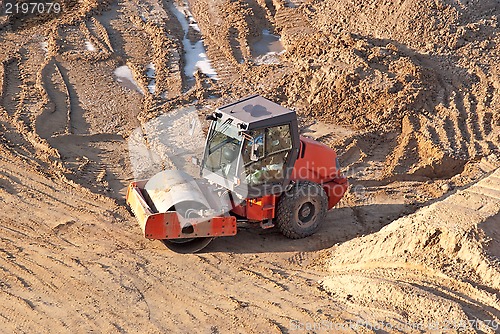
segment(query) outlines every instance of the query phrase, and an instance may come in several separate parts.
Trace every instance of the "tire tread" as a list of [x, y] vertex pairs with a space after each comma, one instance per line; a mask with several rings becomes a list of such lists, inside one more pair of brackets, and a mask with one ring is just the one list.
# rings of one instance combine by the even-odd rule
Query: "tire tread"
[[[299, 239], [304, 238], [313, 234], [317, 231], [326, 214], [327, 206], [327, 196], [323, 188], [319, 184], [308, 181], [299, 181], [296, 185], [286, 193], [283, 194], [279, 200], [277, 207], [276, 222], [279, 229], [284, 236], [291, 239]], [[317, 193], [321, 194], [321, 204], [320, 213], [318, 213], [318, 223], [311, 231], [300, 230], [300, 227], [296, 223], [292, 221], [294, 206], [302, 196], [301, 194], [304, 188], [319, 188]]]

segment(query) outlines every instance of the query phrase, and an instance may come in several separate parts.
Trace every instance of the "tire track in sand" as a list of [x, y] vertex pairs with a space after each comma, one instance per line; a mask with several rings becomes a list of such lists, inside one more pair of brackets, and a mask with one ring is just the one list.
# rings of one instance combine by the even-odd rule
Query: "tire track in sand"
[[18, 63], [19, 59], [13, 58], [7, 60], [3, 62], [3, 74], [1, 98], [1, 104], [7, 113], [10, 117], [14, 117], [21, 103], [20, 101], [21, 89], [22, 82], [20, 76], [20, 72]]
[[49, 140], [52, 136], [63, 133], [69, 133], [71, 120], [71, 104], [68, 89], [57, 64], [53, 58], [41, 71], [42, 83], [42, 87], [48, 96], [48, 101], [41, 115], [38, 116], [35, 121], [35, 128], [40, 137]]

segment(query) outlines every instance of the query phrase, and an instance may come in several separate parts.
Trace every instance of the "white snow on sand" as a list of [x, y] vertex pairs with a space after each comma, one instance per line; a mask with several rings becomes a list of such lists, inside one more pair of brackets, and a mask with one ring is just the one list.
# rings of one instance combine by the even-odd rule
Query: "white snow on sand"
[[198, 68], [203, 73], [212, 78], [217, 80], [217, 74], [211, 65], [209, 58], [207, 57], [205, 48], [202, 39], [193, 43], [188, 39], [188, 32], [190, 27], [196, 31], [200, 31], [199, 27], [194, 19], [187, 6], [179, 6], [176, 4], [171, 4], [171, 10], [181, 24], [184, 31], [183, 46], [185, 53], [185, 63], [184, 72], [186, 76], [192, 77]]
[[155, 66], [153, 63], [149, 63], [146, 67], [146, 76], [150, 79], [151, 79], [148, 84], [148, 89], [151, 94], [154, 94], [156, 90], [155, 70]]
[[115, 69], [114, 73], [117, 78], [118, 83], [119, 82], [123, 84], [122, 85], [131, 90], [136, 90], [142, 94], [144, 94], [144, 93], [135, 80], [134, 80], [132, 71], [131, 70], [126, 64]]
[[155, 78], [155, 64], [151, 63], [149, 63], [146, 67], [146, 76], [149, 78]]
[[89, 41], [85, 41], [85, 47], [87, 51], [95, 52], [96, 50], [95, 46]]
[[281, 42], [280, 36], [272, 34], [269, 30], [266, 29], [262, 31], [262, 38], [256, 42], [252, 45], [254, 56], [254, 60], [256, 64], [279, 64], [280, 60], [279, 56], [285, 51]]

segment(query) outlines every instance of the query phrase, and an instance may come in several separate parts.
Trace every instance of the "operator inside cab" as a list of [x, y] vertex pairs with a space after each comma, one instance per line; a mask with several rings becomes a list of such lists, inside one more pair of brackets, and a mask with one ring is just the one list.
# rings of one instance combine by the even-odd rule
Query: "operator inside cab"
[[282, 183], [285, 173], [284, 168], [292, 146], [292, 142], [289, 125], [282, 125], [265, 129], [260, 129], [247, 132], [251, 139], [246, 137], [243, 150], [244, 174], [246, 183], [251, 186], [255, 186], [263, 184]]

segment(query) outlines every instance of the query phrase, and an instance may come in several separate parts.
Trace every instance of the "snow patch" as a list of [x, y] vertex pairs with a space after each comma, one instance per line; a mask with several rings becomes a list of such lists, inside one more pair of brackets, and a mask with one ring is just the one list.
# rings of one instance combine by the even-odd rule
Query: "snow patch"
[[281, 42], [281, 36], [272, 34], [269, 30], [265, 29], [262, 32], [262, 37], [252, 45], [253, 52], [254, 56], [254, 62], [259, 65], [262, 64], [279, 64], [280, 62], [279, 56], [285, 52], [284, 48]]
[[151, 94], [154, 94], [156, 90], [155, 70], [155, 66], [153, 63], [149, 63], [146, 67], [146, 76], [150, 79], [148, 85], [148, 89]]
[[86, 50], [91, 52], [95, 52], [96, 50], [95, 46], [89, 41], [85, 41], [85, 46]]
[[134, 80], [132, 71], [131, 70], [126, 64], [115, 69], [114, 74], [117, 78], [117, 81], [120, 83], [126, 88], [131, 90], [135, 90], [142, 94], [144, 94], [144, 93], [135, 80]]
[[254, 63], [258, 65], [268, 64], [279, 64], [282, 62], [281, 61], [279, 57], [283, 52], [278, 53], [274, 52], [271, 52], [264, 55], [258, 56], [254, 58]]
[[191, 28], [199, 32], [200, 30], [198, 25], [194, 19], [187, 5], [181, 6], [174, 3], [170, 7], [171, 11], [176, 17], [180, 23], [184, 31], [183, 46], [185, 53], [185, 63], [184, 72], [186, 76], [193, 77], [194, 73], [199, 70], [206, 75], [214, 79], [217, 79], [217, 73], [211, 65], [210, 61], [206, 54], [204, 43], [201, 39], [193, 43], [188, 37], [189, 28]]

